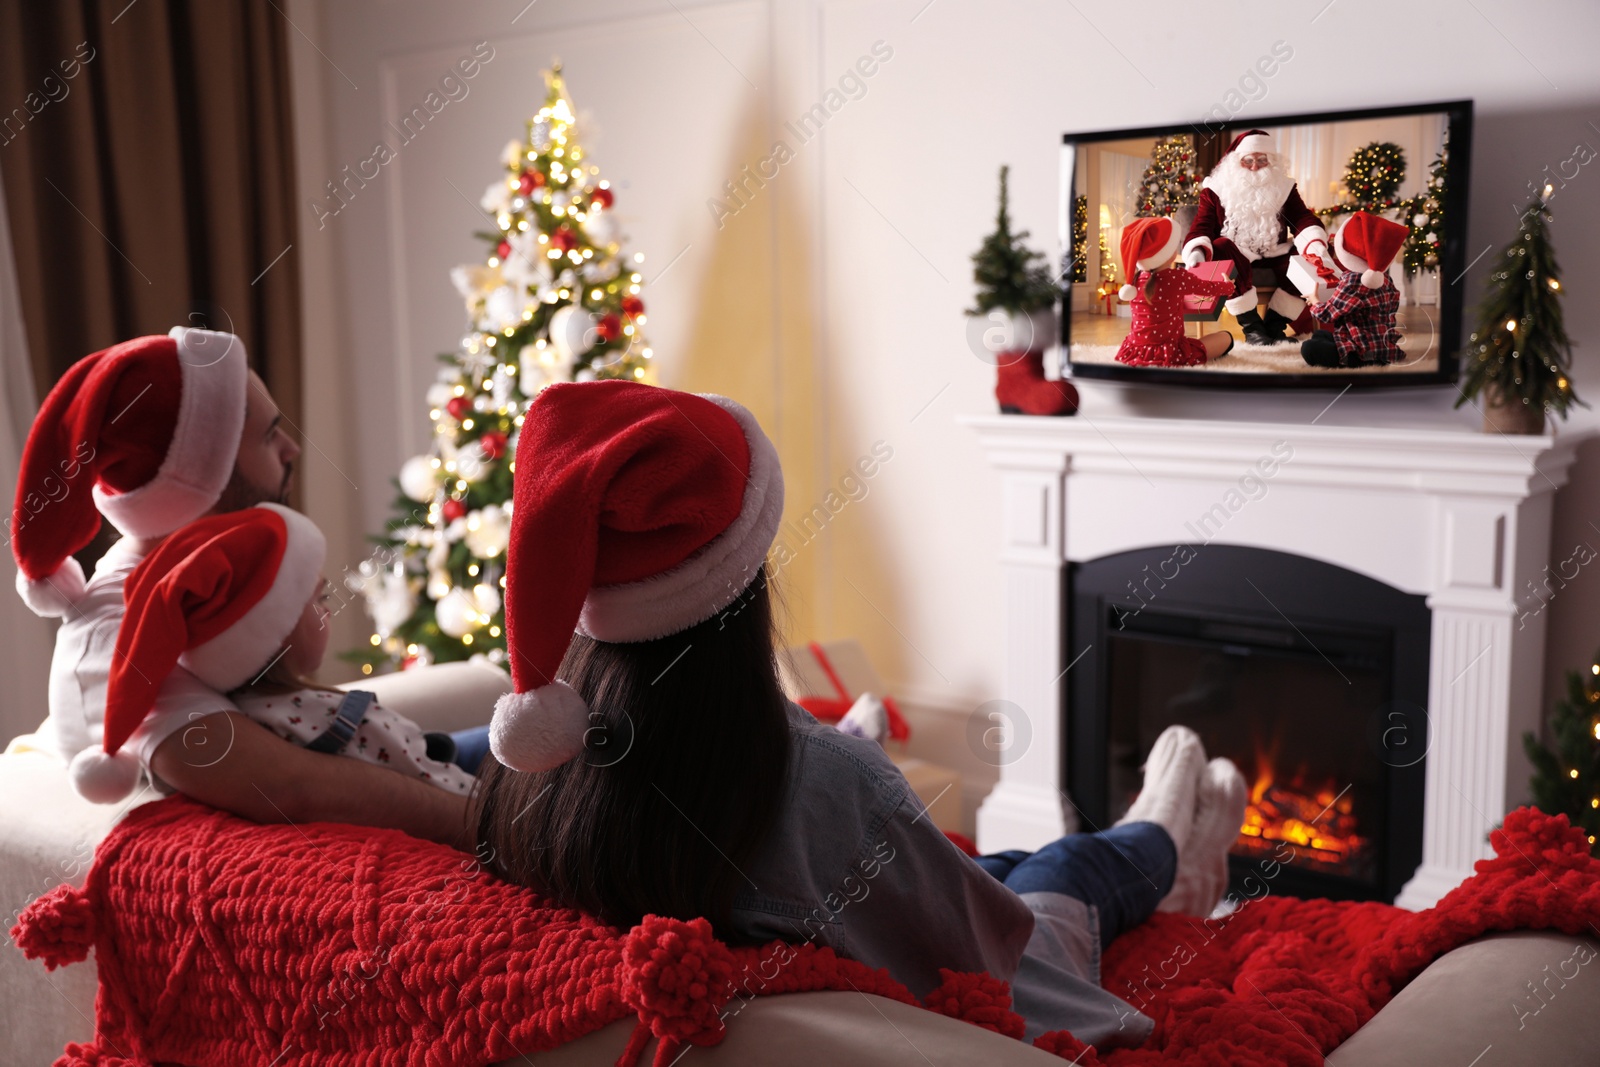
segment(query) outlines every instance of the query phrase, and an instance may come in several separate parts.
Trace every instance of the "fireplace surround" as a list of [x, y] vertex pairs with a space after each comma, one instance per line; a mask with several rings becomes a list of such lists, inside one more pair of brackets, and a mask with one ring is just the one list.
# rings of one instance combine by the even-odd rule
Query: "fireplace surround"
[[[1539, 724], [1546, 616], [1536, 589], [1550, 562], [1551, 503], [1572, 462], [1577, 435], [1514, 438], [1448, 429], [1341, 426], [1079, 414], [1072, 418], [964, 416], [1001, 478], [1000, 545], [1005, 631], [1002, 694], [1013, 715], [1025, 718], [1028, 743], [1002, 761], [999, 783], [979, 808], [977, 829], [980, 849], [1033, 848], [1089, 822], [1096, 810], [1070, 792], [1074, 751], [1068, 742], [1078, 654], [1069, 641], [1073, 568], [1129, 551], [1199, 546], [1202, 558], [1225, 545], [1268, 550], [1345, 569], [1415, 599], [1429, 612], [1424, 710], [1399, 708], [1412, 735], [1427, 738], [1420, 810], [1387, 813], [1385, 835], [1403, 834], [1405, 819], [1421, 819], [1421, 859], [1394, 899], [1403, 907], [1428, 907], [1472, 872], [1472, 862], [1489, 854], [1487, 834], [1508, 810], [1526, 800], [1529, 771], [1519, 737]], [[1158, 595], [1140, 613], [1154, 620], [1162, 604]]]

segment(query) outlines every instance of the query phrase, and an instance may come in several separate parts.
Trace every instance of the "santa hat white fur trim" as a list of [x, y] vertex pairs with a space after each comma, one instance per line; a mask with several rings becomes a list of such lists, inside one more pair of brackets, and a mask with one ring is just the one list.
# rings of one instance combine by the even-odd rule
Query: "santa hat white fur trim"
[[[1334, 250], [1339, 263], [1345, 270], [1363, 275], [1363, 285], [1367, 274], [1378, 272], [1371, 271], [1369, 265], [1365, 259], [1346, 249], [1344, 241], [1344, 229], [1342, 225], [1334, 235], [1333, 242]], [[1371, 288], [1381, 287], [1381, 279], [1378, 286], [1367, 286]]]
[[51, 575], [32, 581], [19, 569], [16, 580], [16, 589], [26, 604], [35, 614], [45, 617], [66, 617], [86, 591], [86, 579], [81, 566], [75, 558], [68, 556]]
[[511, 769], [524, 772], [536, 772], [559, 766], [576, 756], [583, 748], [585, 735], [591, 724], [589, 708], [581, 696], [568, 684], [559, 680], [527, 692], [503, 694], [496, 702], [489, 729], [490, 751], [498, 761]]
[[327, 553], [324, 535], [310, 519], [284, 506], [268, 503], [256, 506], [271, 510], [283, 517], [287, 530], [287, 541], [278, 572], [269, 591], [227, 630], [179, 656], [179, 664], [217, 691], [227, 692], [244, 684], [266, 668], [297, 624], [318, 584]]
[[1137, 260], [1135, 265], [1137, 269], [1148, 270], [1164, 266], [1176, 255], [1182, 242], [1182, 235], [1175, 222], [1169, 219], [1170, 229], [1169, 237], [1165, 244], [1153, 255]]
[[100, 512], [123, 534], [136, 537], [160, 537], [199, 517], [215, 505], [232, 474], [244, 425], [248, 383], [248, 358], [242, 341], [230, 333], [174, 326], [168, 333], [177, 343], [182, 387], [177, 420], [162, 466], [148, 483], [123, 494], [105, 492], [98, 483], [90, 490]]
[[674, 569], [637, 582], [592, 588], [587, 596], [577, 628], [584, 636], [611, 643], [634, 643], [668, 636], [711, 618], [734, 602], [757, 576], [780, 524], [785, 484], [776, 450], [752, 414], [736, 402], [716, 394], [699, 394], [735, 416], [749, 444], [750, 466], [739, 515], [720, 535]]
[[1124, 302], [1130, 302], [1134, 300], [1137, 294], [1137, 289], [1130, 283], [1125, 283], [1118, 289], [1118, 296]]
[[1258, 152], [1275, 154], [1277, 150], [1274, 138], [1270, 134], [1260, 133], [1246, 136], [1239, 143], [1235, 151], [1240, 157]]

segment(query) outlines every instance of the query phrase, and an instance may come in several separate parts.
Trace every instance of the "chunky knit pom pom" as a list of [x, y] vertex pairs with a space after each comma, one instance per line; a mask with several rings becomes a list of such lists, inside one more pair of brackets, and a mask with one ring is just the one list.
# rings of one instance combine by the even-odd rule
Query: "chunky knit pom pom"
[[1101, 1063], [1093, 1047], [1085, 1044], [1073, 1036], [1070, 1031], [1060, 1030], [1044, 1033], [1034, 1040], [1034, 1047], [1083, 1067], [1098, 1067]]
[[1005, 982], [983, 973], [959, 973], [946, 968], [940, 968], [941, 984], [922, 1001], [925, 1008], [1016, 1039], [1023, 1038], [1025, 1023], [1021, 1016], [1011, 1010], [1011, 994]]
[[661, 1039], [654, 1062], [662, 1067], [677, 1056], [683, 1044], [715, 1045], [726, 1035], [719, 1012], [731, 997], [735, 960], [728, 948], [713, 936], [710, 923], [704, 917], [686, 921], [651, 915], [626, 935], [618, 976], [623, 1001], [637, 1012], [641, 1021], [619, 1064], [634, 1062], [651, 1035]]
[[135, 1067], [134, 1061], [115, 1055], [104, 1054], [97, 1045], [89, 1044], [68, 1043], [63, 1054], [53, 1062], [52, 1067]]
[[86, 959], [94, 941], [95, 924], [92, 905], [86, 893], [63, 883], [26, 906], [9, 934], [28, 959], [42, 959], [49, 970]]

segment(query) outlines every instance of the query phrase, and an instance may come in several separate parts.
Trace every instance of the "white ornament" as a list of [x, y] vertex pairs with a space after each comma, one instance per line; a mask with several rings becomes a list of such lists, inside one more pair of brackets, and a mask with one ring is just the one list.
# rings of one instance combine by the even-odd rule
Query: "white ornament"
[[522, 141], [514, 139], [507, 142], [503, 154], [503, 160], [508, 169], [516, 169], [520, 166], [525, 150], [525, 146]]
[[1425, 242], [1432, 244], [1437, 244], [1438, 240], [1437, 233], [1430, 232], [1425, 235]]
[[574, 376], [574, 380], [578, 382], [591, 382], [597, 380], [598, 376], [594, 369], [586, 367], [578, 371]]
[[542, 151], [549, 146], [551, 127], [551, 123], [548, 118], [538, 118], [531, 124], [529, 142], [536, 151]]
[[416, 600], [402, 566], [397, 565], [383, 576], [377, 597], [369, 600], [375, 630], [382, 638], [388, 638], [414, 613]]
[[435, 610], [436, 620], [441, 631], [452, 638], [460, 638], [477, 627], [476, 605], [472, 595], [467, 590], [458, 587], [451, 590], [436, 604]]
[[597, 341], [597, 319], [585, 309], [574, 304], [569, 304], [557, 310], [551, 317], [548, 330], [550, 343], [560, 358], [567, 363], [588, 352]]
[[480, 205], [484, 211], [492, 215], [496, 215], [508, 210], [512, 194], [506, 180], [500, 180], [489, 185], [480, 201]]
[[1420, 226], [1426, 225], [1429, 220], [1427, 213], [1419, 213], [1414, 216], [1413, 221], [1415, 225]]
[[501, 286], [489, 294], [484, 303], [482, 326], [487, 331], [496, 333], [520, 324], [525, 303], [523, 296], [510, 286]]
[[439, 483], [428, 456], [413, 456], [402, 465], [399, 474], [400, 489], [411, 499], [420, 502], [432, 501]]
[[487, 583], [480, 583], [473, 588], [473, 605], [481, 617], [492, 617], [501, 608], [501, 598], [497, 589]]
[[492, 559], [504, 552], [509, 542], [510, 520], [504, 509], [494, 504], [467, 514], [464, 541], [475, 557], [482, 559]]
[[599, 209], [597, 205], [591, 208], [583, 225], [585, 231], [593, 243], [603, 247], [613, 243], [618, 239], [618, 227], [612, 211]]
[[484, 451], [478, 440], [472, 440], [460, 446], [457, 450], [455, 461], [455, 472], [458, 477], [471, 483], [480, 482], [489, 472], [492, 461]]
[[520, 389], [523, 395], [530, 397], [535, 395], [552, 380], [548, 369], [530, 353], [526, 353], [520, 361]]
[[450, 398], [454, 395], [452, 386], [445, 382], [436, 382], [427, 390], [425, 397], [427, 404], [432, 408], [444, 408]]
[[450, 593], [453, 586], [447, 573], [442, 570], [431, 570], [429, 576], [426, 587], [426, 591], [429, 598], [436, 601], [440, 601]]

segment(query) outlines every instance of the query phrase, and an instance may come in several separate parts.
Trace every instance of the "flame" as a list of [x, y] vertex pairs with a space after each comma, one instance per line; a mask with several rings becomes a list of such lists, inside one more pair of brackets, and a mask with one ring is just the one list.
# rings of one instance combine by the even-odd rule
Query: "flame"
[[1358, 824], [1348, 786], [1341, 788], [1331, 779], [1313, 786], [1306, 786], [1303, 772], [1284, 782], [1275, 769], [1277, 742], [1265, 749], [1257, 743], [1257, 773], [1234, 851], [1248, 855], [1275, 852], [1280, 842], [1294, 846], [1297, 859], [1305, 859], [1318, 868], [1348, 870], [1364, 857], [1372, 842], [1357, 832]]

